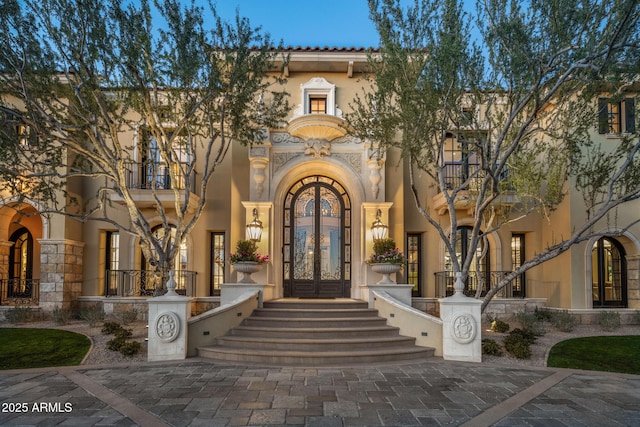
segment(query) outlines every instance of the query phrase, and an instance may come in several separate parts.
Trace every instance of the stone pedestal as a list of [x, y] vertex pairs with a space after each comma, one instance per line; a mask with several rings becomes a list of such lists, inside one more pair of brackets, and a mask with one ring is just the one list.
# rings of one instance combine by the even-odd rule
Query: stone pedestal
[[373, 291], [379, 291], [386, 292], [394, 298], [410, 307], [412, 306], [412, 293], [413, 285], [407, 284], [381, 284], [377, 283], [363, 286], [365, 288], [362, 296], [365, 301], [368, 301], [369, 308], [374, 308]]
[[461, 292], [449, 298], [439, 299], [440, 309], [440, 316], [443, 321], [443, 359], [448, 360], [475, 362], [482, 362], [481, 333], [481, 307], [482, 301], [464, 296]]
[[181, 296], [168, 295], [147, 299], [149, 308], [148, 317], [149, 322], [148, 339], [148, 361], [184, 360], [187, 356], [188, 342], [188, 332], [187, 323], [190, 317], [191, 312], [190, 308], [192, 298]]

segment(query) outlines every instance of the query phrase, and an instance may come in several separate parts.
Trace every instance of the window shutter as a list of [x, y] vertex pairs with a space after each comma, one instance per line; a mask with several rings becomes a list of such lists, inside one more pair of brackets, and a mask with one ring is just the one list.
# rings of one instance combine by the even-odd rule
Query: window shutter
[[635, 100], [632, 98], [625, 98], [625, 117], [626, 129], [625, 129], [627, 133], [635, 133]]
[[600, 134], [605, 134], [609, 132], [608, 117], [608, 111], [607, 109], [608, 99], [604, 98], [598, 98], [598, 129]]

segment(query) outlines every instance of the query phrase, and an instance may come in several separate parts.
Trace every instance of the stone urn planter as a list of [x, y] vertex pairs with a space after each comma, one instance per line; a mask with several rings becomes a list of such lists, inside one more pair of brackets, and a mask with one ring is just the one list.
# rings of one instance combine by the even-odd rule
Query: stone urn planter
[[241, 261], [233, 264], [234, 270], [243, 274], [243, 277], [237, 283], [256, 283], [250, 275], [261, 270], [262, 264], [257, 262], [247, 261]]
[[390, 278], [390, 274], [396, 273], [401, 270], [403, 264], [385, 263], [373, 263], [370, 264], [373, 271], [383, 276], [381, 280], [376, 284], [393, 284], [397, 283]]

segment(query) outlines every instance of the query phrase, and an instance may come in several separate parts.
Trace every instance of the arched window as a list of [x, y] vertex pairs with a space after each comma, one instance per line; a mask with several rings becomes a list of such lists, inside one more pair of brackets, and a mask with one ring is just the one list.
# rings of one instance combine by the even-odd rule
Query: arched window
[[593, 307], [627, 307], [627, 286], [625, 252], [623, 246], [615, 239], [608, 237], [602, 237], [594, 244], [591, 252], [592, 262], [592, 289]]
[[31, 292], [31, 284], [33, 268], [33, 239], [31, 233], [24, 227], [17, 230], [11, 235], [10, 240], [14, 244], [9, 256], [9, 283], [8, 296], [26, 296], [23, 294]]

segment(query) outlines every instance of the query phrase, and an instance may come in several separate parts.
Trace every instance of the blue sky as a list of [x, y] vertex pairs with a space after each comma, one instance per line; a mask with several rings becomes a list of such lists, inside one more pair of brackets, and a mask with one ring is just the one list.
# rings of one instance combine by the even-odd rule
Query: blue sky
[[322, 47], [326, 46], [349, 47], [374, 47], [378, 45], [378, 37], [373, 24], [369, 19], [367, 0], [321, 0], [317, 1], [301, 0], [214, 0], [218, 13], [227, 20], [233, 19], [237, 7], [241, 15], [248, 18], [253, 26], [261, 26], [264, 31], [269, 33], [274, 41], [282, 40], [284, 45]]

